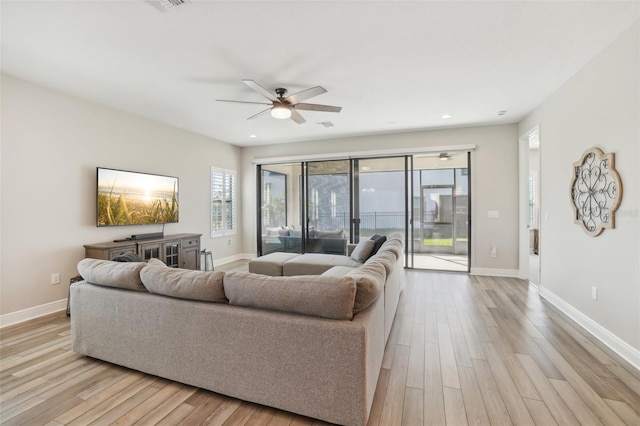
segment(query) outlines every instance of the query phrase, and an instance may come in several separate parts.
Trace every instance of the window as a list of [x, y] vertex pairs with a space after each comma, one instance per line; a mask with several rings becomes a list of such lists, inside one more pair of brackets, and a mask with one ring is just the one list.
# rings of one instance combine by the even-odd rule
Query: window
[[236, 233], [236, 171], [223, 169], [211, 167], [211, 190], [212, 196], [211, 219], [211, 237], [230, 235]]

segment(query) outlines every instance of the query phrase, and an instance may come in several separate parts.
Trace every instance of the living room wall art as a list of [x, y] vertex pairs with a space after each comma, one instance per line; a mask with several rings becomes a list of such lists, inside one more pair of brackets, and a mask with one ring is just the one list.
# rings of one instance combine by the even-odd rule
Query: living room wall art
[[615, 168], [615, 157], [613, 153], [605, 154], [600, 149], [593, 147], [586, 150], [578, 161], [573, 164], [573, 175], [571, 183], [571, 197], [575, 223], [580, 224], [584, 231], [591, 236], [598, 236], [607, 228], [615, 228], [615, 213], [621, 201], [622, 195], [622, 182]]

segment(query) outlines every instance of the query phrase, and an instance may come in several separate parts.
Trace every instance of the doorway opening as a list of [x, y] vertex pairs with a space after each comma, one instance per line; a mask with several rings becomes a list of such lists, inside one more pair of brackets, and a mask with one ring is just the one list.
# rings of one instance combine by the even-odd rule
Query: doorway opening
[[540, 283], [542, 225], [541, 217], [540, 152], [540, 138], [539, 125], [524, 134], [519, 138], [520, 188], [520, 227], [519, 260], [520, 278], [529, 280], [532, 285], [538, 287]]

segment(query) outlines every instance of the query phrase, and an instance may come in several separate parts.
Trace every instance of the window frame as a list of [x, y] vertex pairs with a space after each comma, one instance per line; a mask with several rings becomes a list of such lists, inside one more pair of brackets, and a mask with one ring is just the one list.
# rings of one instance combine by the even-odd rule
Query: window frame
[[[210, 182], [211, 186], [210, 191], [211, 198], [210, 209], [210, 230], [212, 238], [233, 235], [237, 234], [237, 172], [234, 170], [211, 166]], [[215, 202], [221, 202], [220, 212], [221, 218], [217, 219]], [[219, 190], [220, 196], [215, 193]]]

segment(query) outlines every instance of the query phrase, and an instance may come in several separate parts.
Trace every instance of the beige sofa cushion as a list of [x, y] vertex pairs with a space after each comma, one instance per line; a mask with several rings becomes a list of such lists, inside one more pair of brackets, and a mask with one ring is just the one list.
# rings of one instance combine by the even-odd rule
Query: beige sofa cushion
[[308, 275], [320, 275], [334, 266], [341, 266], [358, 267], [363, 264], [358, 262], [347, 256], [343, 255], [337, 255], [313, 253], [308, 253], [298, 256], [288, 261], [283, 264], [283, 275], [287, 276]]
[[390, 252], [393, 253], [396, 258], [396, 260], [402, 257], [403, 251], [403, 245], [401, 241], [396, 239], [388, 239], [381, 247], [378, 253]]
[[342, 277], [346, 275], [350, 272], [357, 268], [346, 266], [334, 266], [321, 274], [322, 276], [341, 277]]
[[365, 265], [373, 262], [377, 262], [383, 265], [386, 271], [387, 276], [390, 273], [393, 267], [397, 260], [396, 255], [390, 251], [385, 251], [380, 253], [380, 252], [373, 256], [368, 259], [365, 263]]
[[371, 262], [349, 272], [346, 276], [354, 279], [357, 287], [357, 291], [353, 309], [353, 313], [355, 314], [365, 309], [378, 299], [383, 292], [387, 274], [383, 265], [377, 262]]
[[362, 266], [358, 268], [343, 266], [335, 266], [323, 273], [322, 276], [335, 277], [350, 277], [355, 280], [357, 289], [353, 312], [355, 314], [365, 309], [373, 303], [382, 294], [386, 280], [386, 277], [394, 264], [383, 259], [376, 260], [373, 256]]
[[275, 277], [243, 272], [232, 272], [224, 276], [224, 290], [230, 304], [240, 306], [287, 312], [332, 319], [349, 320], [353, 317], [354, 302], [356, 295], [356, 284], [354, 279], [349, 277], [303, 276]]
[[150, 262], [148, 266], [142, 269], [140, 276], [142, 281], [148, 290], [152, 293], [178, 298], [219, 303], [227, 303], [223, 286], [223, 282], [224, 272], [218, 271], [205, 271], [170, 268], [165, 265], [160, 261]]
[[148, 265], [143, 262], [120, 262], [108, 260], [85, 258], [78, 263], [77, 268], [79, 273], [85, 281], [93, 284], [139, 291], [147, 291], [140, 278], [140, 271]]

